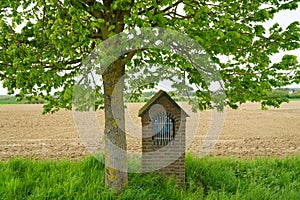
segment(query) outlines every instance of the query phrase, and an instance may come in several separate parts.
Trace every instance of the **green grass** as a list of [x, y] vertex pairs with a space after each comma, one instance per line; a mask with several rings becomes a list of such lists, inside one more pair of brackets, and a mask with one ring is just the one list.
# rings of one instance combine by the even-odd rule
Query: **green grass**
[[0, 98], [0, 105], [6, 104], [4, 105], [11, 104], [16, 104], [20, 103], [14, 100], [1, 100]]
[[290, 199], [299, 199], [300, 195], [300, 157], [292, 157], [281, 160], [276, 158], [264, 158], [252, 160], [241, 160], [233, 158], [219, 158], [213, 157], [199, 158], [195, 158], [189, 155], [186, 161], [187, 172], [186, 185], [186, 189], [180, 189], [174, 186], [174, 180], [168, 180], [161, 176], [152, 174], [145, 175], [137, 174], [129, 174], [129, 185], [121, 194], [117, 195], [105, 187], [104, 180], [104, 165], [94, 158], [90, 157], [80, 161], [69, 161], [65, 160], [57, 161], [44, 161], [19, 158], [12, 159], [7, 162], [0, 162], [0, 199], [102, 199], [201, 199]]

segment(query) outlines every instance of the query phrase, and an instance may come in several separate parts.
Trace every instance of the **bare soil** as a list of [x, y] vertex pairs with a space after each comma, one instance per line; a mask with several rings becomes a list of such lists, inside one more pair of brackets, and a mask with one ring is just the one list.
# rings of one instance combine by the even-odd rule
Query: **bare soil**
[[[261, 110], [259, 104], [253, 103], [248, 103], [241, 106], [238, 110], [226, 109], [224, 126], [216, 143], [212, 149], [201, 147], [211, 124], [214, 119], [211, 111], [205, 111], [198, 114], [192, 113], [188, 105], [182, 104], [183, 108], [190, 116], [187, 120], [187, 151], [196, 154], [200, 154], [204, 151], [214, 156], [233, 156], [247, 158], [262, 156], [270, 156], [283, 157], [291, 155], [300, 155], [300, 101], [292, 101], [288, 104], [284, 104], [278, 109]], [[43, 159], [59, 159], [63, 158], [72, 159], [80, 159], [89, 154], [82, 142], [77, 132], [73, 118], [73, 111], [60, 111], [52, 115], [50, 114], [42, 115], [42, 105], [8, 105], [6, 106], [0, 106], [0, 160], [6, 160], [12, 157], [27, 157]], [[128, 144], [128, 151], [141, 153], [141, 124], [138, 116], [138, 110], [142, 107], [143, 103], [133, 103], [127, 105], [126, 114], [126, 128]], [[103, 111], [98, 111], [97, 114], [100, 126], [104, 124], [104, 116]]]

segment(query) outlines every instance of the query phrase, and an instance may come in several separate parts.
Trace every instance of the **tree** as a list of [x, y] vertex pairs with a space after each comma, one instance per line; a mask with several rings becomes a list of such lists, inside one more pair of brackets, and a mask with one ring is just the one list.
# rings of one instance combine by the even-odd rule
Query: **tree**
[[[75, 82], [74, 78], [78, 72], [83, 61], [93, 50], [98, 44], [119, 33], [139, 27], [158, 27], [171, 29], [189, 36], [204, 48], [211, 58], [219, 67], [226, 95], [226, 104], [234, 108], [239, 104], [247, 101], [262, 102], [263, 106], [269, 105], [278, 106], [287, 99], [279, 98], [268, 98], [268, 93], [274, 87], [279, 87], [293, 83], [299, 83], [300, 75], [296, 56], [285, 55], [279, 63], [273, 63], [269, 57], [281, 51], [294, 50], [299, 48], [300, 34], [299, 22], [293, 22], [285, 30], [276, 23], [267, 31], [261, 23], [273, 18], [274, 14], [282, 10], [292, 10], [298, 7], [298, 0], [283, 1], [273, 0], [256, 1], [258, 0], [242, 1], [162, 0], [153, 1], [125, 0], [20, 0], [0, 1], [0, 28], [1, 32], [0, 41], [0, 79], [11, 95], [16, 91], [18, 100], [40, 97], [48, 102], [44, 107], [44, 112], [55, 112], [61, 108], [72, 109], [72, 92]], [[98, 108], [104, 105], [105, 111], [105, 134], [110, 141], [126, 152], [126, 137], [124, 131], [124, 108], [123, 95], [124, 85], [123, 76], [139, 67], [140, 63], [149, 63], [166, 64], [187, 75], [189, 82], [199, 86], [195, 94], [198, 98], [198, 108], [203, 109], [212, 107], [211, 98], [208, 88], [201, 75], [195, 68], [198, 63], [191, 63], [189, 59], [174, 55], [174, 52], [150, 48], [143, 48], [124, 53], [108, 66], [108, 69], [101, 74], [103, 79], [103, 94], [98, 88], [96, 98]], [[106, 182], [108, 186], [119, 190], [127, 184], [127, 173], [110, 167], [110, 162], [116, 162], [126, 167], [126, 156], [119, 158], [114, 157], [108, 148], [106, 152]], [[118, 126], [112, 112], [112, 107], [119, 107]], [[153, 84], [146, 84], [133, 91], [140, 94], [143, 88], [154, 88]], [[227, 57], [227, 61], [220, 59], [223, 55]], [[17, 31], [18, 25], [23, 27], [21, 31]], [[50, 94], [54, 91], [55, 95]]]

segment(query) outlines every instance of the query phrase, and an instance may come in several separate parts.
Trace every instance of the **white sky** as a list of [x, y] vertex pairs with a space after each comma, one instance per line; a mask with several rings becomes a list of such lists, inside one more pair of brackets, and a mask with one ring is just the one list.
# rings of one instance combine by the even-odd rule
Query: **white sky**
[[7, 90], [2, 87], [2, 83], [0, 81], [0, 95], [4, 95], [7, 94]]
[[[289, 24], [294, 21], [300, 21], [300, 7], [297, 8], [299, 9], [292, 11], [283, 11], [279, 13], [276, 14], [273, 20], [268, 21], [265, 25], [266, 28], [270, 27], [272, 25], [276, 22], [277, 22], [284, 28], [286, 28], [288, 25]], [[282, 52], [272, 57], [273, 62], [279, 62], [284, 54], [286, 52]], [[7, 90], [2, 87], [2, 83], [0, 81], [0, 95], [3, 95], [7, 94]], [[298, 50], [297, 50], [289, 52], [289, 54], [297, 55], [298, 57], [299, 62], [300, 60], [300, 49]], [[289, 87], [300, 87], [300, 85], [293, 85]]]

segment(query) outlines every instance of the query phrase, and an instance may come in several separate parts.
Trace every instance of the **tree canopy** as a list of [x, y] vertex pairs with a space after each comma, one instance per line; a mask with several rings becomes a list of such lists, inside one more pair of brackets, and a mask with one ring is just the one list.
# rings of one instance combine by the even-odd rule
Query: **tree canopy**
[[[62, 1], [32, 0], [30, 1], [1, 1], [1, 12], [0, 63], [1, 71], [0, 76], [9, 92], [13, 93], [16, 89], [20, 90], [18, 98], [31, 98], [31, 95], [41, 96], [50, 102], [45, 111], [61, 108], [71, 108], [71, 88], [74, 83], [73, 79], [84, 58], [101, 42], [118, 33], [138, 27], [156, 27], [169, 28], [186, 34], [198, 42], [221, 68], [222, 78], [224, 83], [229, 105], [234, 107], [237, 102], [243, 103], [248, 100], [253, 101], [262, 101], [269, 105], [278, 105], [283, 99], [266, 99], [268, 91], [273, 87], [279, 87], [299, 81], [299, 75], [296, 56], [285, 55], [280, 63], [272, 63], [269, 57], [281, 51], [299, 49], [299, 22], [293, 22], [285, 30], [275, 23], [268, 31], [263, 27], [262, 23], [272, 18], [276, 12], [288, 9], [297, 9], [297, 1], [193, 1], [126, 1], [66, 0]], [[156, 50], [145, 50], [135, 53], [135, 62], [130, 63], [136, 67], [142, 62], [166, 62]], [[50, 94], [53, 89], [60, 89], [54, 93], [60, 98], [54, 98]], [[15, 30], [18, 25], [24, 26], [19, 34]], [[221, 56], [229, 57], [227, 61], [220, 60]], [[200, 82], [191, 78], [191, 82]], [[173, 60], [181, 58], [168, 57]]]

